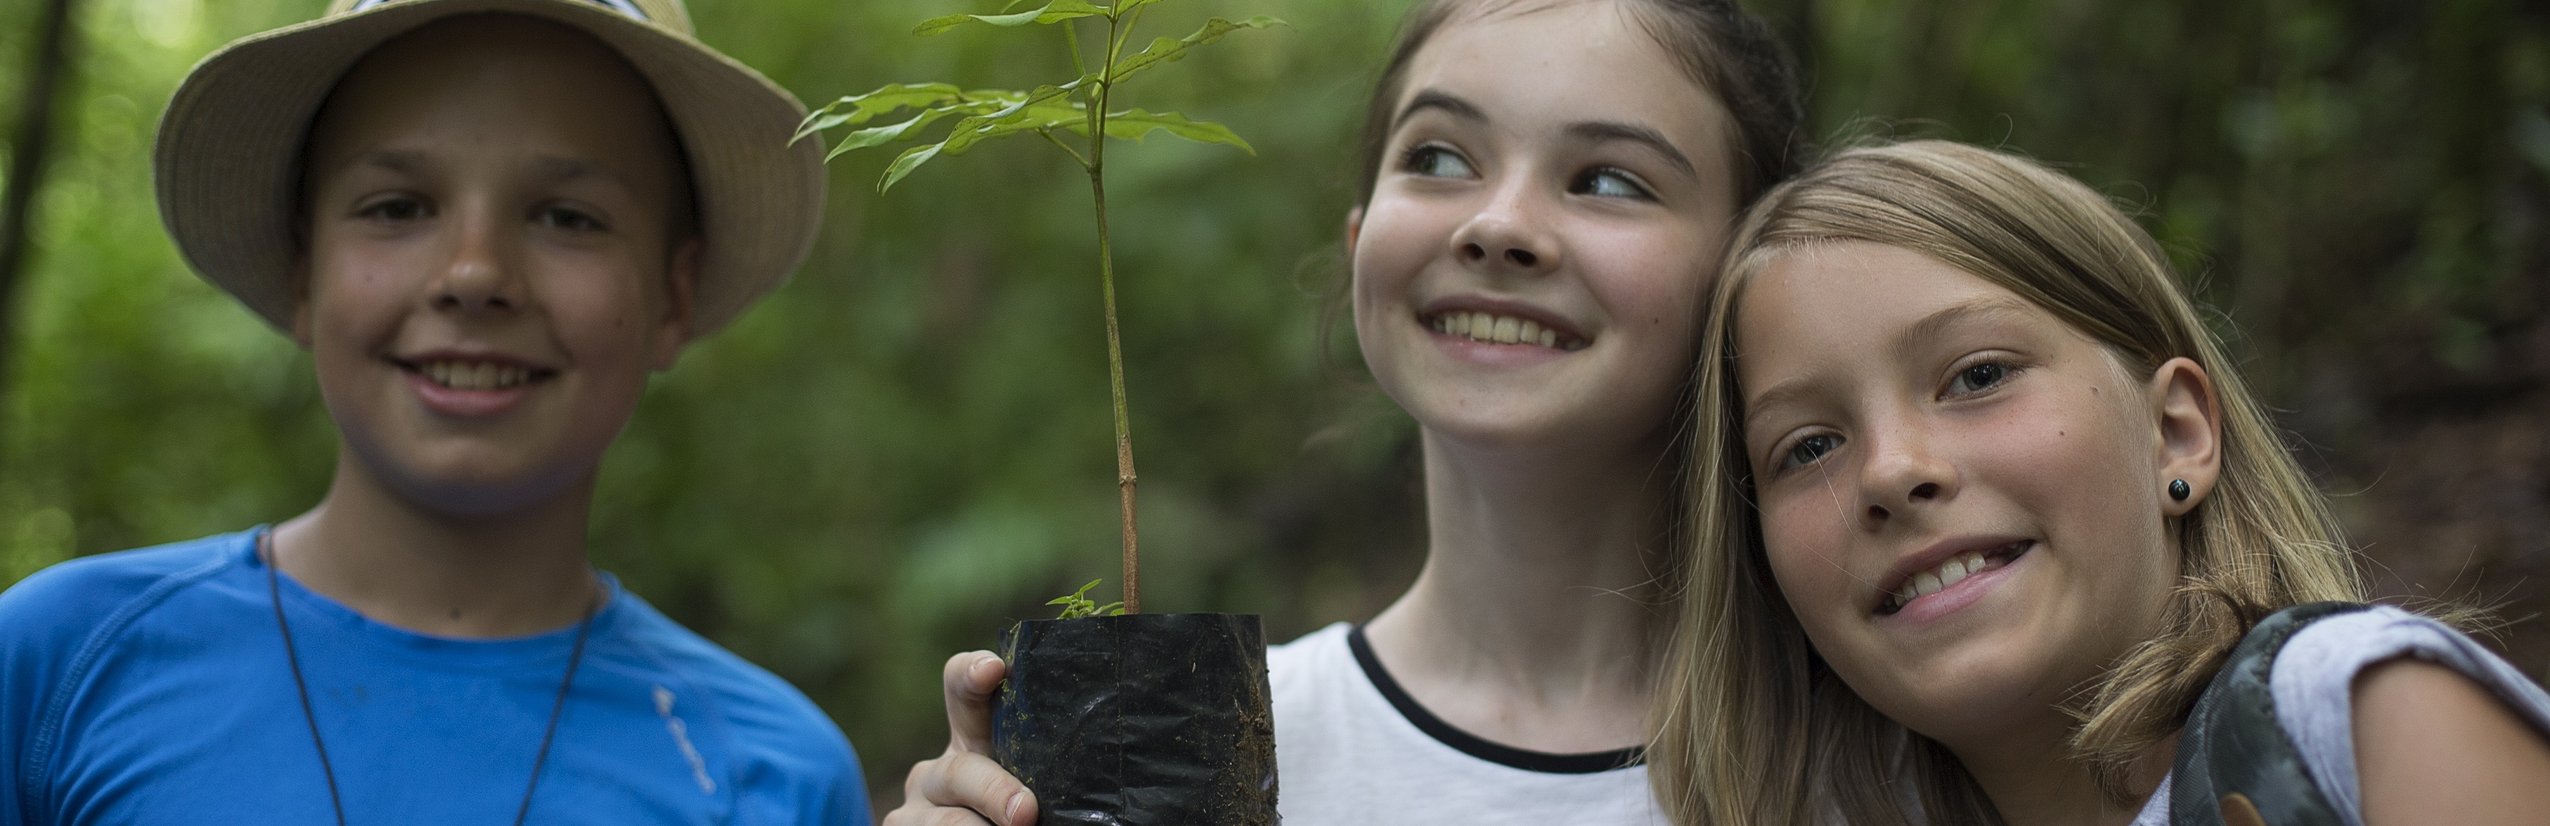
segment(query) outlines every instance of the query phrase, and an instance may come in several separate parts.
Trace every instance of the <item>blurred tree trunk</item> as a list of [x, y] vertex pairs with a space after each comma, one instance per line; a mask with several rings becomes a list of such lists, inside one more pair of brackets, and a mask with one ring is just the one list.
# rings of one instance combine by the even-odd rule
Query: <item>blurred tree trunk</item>
[[0, 410], [4, 410], [9, 388], [8, 373], [15, 354], [16, 301], [31, 242], [35, 201], [50, 152], [57, 93], [70, 82], [71, 26], [74, 0], [48, 0], [34, 31], [37, 39], [21, 92], [14, 149], [6, 180], [7, 191], [0, 198]]

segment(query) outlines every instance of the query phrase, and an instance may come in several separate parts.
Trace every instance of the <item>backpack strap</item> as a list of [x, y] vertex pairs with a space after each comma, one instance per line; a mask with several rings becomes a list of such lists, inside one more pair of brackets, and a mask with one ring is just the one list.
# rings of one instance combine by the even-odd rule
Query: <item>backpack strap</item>
[[2261, 621], [2247, 633], [2198, 700], [2180, 737], [2174, 764], [2170, 805], [2172, 826], [2339, 826], [2341, 819], [2309, 775], [2301, 754], [2279, 723], [2269, 682], [2277, 653], [2294, 634], [2313, 621], [2369, 608], [2360, 602], [2318, 602], [2286, 608]]

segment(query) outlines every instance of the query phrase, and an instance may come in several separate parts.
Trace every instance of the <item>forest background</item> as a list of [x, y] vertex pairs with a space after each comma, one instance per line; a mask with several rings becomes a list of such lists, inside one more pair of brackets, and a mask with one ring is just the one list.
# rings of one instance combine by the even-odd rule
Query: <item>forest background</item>
[[[2235, 345], [2339, 508], [2379, 593], [2498, 604], [2503, 647], [2536, 680], [2550, 669], [2550, 221], [2550, 5], [2526, 0], [2258, 0], [1753, 0], [1808, 68], [1814, 134], [1936, 136], [2011, 148], [2057, 163], [2135, 210], [2239, 332]], [[888, 155], [860, 153], [833, 164], [826, 234], [795, 280], [661, 378], [605, 466], [591, 536], [595, 559], [672, 616], [797, 684], [833, 715], [861, 748], [881, 810], [895, 804], [906, 767], [943, 747], [938, 665], [1116, 564], [1115, 485], [1086, 180], [1042, 143], [1015, 140], [923, 169], [886, 197], [872, 191]], [[1160, 32], [1185, 32], [1208, 15], [1275, 14], [1291, 26], [1236, 36], [1132, 87], [1130, 104], [1223, 121], [1256, 144], [1257, 155], [1166, 140], [1110, 155], [1124, 333], [1142, 487], [1147, 609], [1256, 611], [1274, 640], [1371, 614], [1412, 578], [1422, 545], [1411, 424], [1369, 388], [1345, 323], [1330, 324], [1362, 102], [1405, 4], [1354, 0], [1202, 0], [1158, 7]], [[164, 236], [152, 199], [147, 151], [169, 93], [194, 61], [229, 39], [312, 16], [320, 0], [9, 0], [0, 14], [0, 365], [0, 586], [68, 557], [227, 531], [300, 513], [323, 492], [336, 446], [304, 355], [186, 268]], [[1062, 74], [1062, 44], [1017, 31], [976, 29], [925, 40], [907, 33], [921, 18], [997, 9], [996, 0], [695, 0], [701, 37], [816, 104], [898, 80], [1009, 87]]]

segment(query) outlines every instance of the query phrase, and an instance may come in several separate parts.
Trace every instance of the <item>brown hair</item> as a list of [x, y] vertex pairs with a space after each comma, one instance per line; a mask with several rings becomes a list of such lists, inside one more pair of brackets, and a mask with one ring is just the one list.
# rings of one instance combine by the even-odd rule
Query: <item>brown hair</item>
[[2222, 418], [2221, 478], [2207, 499], [2175, 525], [2183, 577], [2157, 637], [2134, 647], [2072, 711], [2082, 720], [2070, 746], [2111, 795], [2126, 799], [2149, 791], [2127, 788], [2131, 765], [2182, 727], [2191, 705], [2241, 635], [2268, 612], [2304, 601], [2364, 598], [2335, 520], [2220, 342], [2208, 331], [2155, 242], [2109, 202], [2080, 182], [2020, 157], [1952, 143], [1919, 141], [1847, 150], [1766, 194], [1741, 223], [1730, 245], [1696, 371], [1689, 547], [1681, 611], [1658, 694], [1657, 733], [1649, 752], [1656, 797], [1680, 824], [1794, 824], [1831, 819], [1857, 824], [2001, 823], [1977, 784], [1944, 748], [1891, 722], [1862, 701], [1815, 654], [1769, 572], [1741, 441], [1742, 399], [1735, 377], [1733, 309], [1750, 279], [1783, 253], [1818, 244], [1856, 240], [1913, 250], [2011, 291], [2102, 343], [2120, 363], [2147, 373], [2175, 356], [2194, 359], [2213, 378]]

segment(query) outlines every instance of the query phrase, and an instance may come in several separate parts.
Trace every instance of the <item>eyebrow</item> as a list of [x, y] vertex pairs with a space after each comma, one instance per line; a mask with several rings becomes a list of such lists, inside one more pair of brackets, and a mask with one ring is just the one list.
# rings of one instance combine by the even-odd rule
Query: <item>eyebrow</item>
[[1699, 173], [1692, 161], [1657, 130], [1641, 125], [1610, 121], [1588, 121], [1570, 124], [1566, 130], [1569, 135], [1592, 142], [1624, 141], [1646, 146], [1667, 161], [1687, 174], [1697, 177]]
[[1416, 93], [1407, 105], [1400, 110], [1392, 124], [1394, 130], [1417, 113], [1429, 109], [1439, 110], [1457, 118], [1470, 121], [1487, 121], [1484, 111], [1474, 104], [1460, 97], [1434, 89], [1424, 89]]
[[[1688, 175], [1698, 176], [1696, 165], [1658, 130], [1643, 125], [1614, 121], [1595, 120], [1569, 123], [1563, 131], [1571, 137], [1593, 143], [1621, 141], [1643, 145]], [[1419, 90], [1400, 111], [1393, 123], [1393, 130], [1422, 110], [1438, 110], [1464, 121], [1483, 122], [1489, 119], [1483, 109], [1461, 97], [1435, 89]]]
[[1934, 312], [1909, 327], [1895, 339], [1894, 346], [1899, 350], [1910, 350], [1932, 344], [1960, 326], [1997, 320], [2006, 317], [2024, 316], [2032, 306], [2011, 296], [1990, 296], [1976, 299], [1950, 306]]
[[1745, 404], [1746, 412], [1739, 436], [1740, 440], [1750, 435], [1755, 426], [1755, 422], [1768, 412], [1793, 403], [1797, 400], [1811, 394], [1810, 386], [1804, 379], [1790, 379], [1776, 384]]
[[400, 173], [418, 173], [430, 165], [423, 153], [403, 150], [371, 150], [363, 153], [348, 163], [345, 167], [372, 167]]
[[564, 181], [595, 175], [602, 171], [594, 165], [583, 161], [557, 156], [543, 155], [532, 158], [531, 165], [538, 173], [553, 180]]
[[[626, 186], [629, 182], [608, 168], [588, 161], [557, 155], [539, 155], [531, 159], [530, 165], [537, 174], [549, 180], [561, 182], [587, 178], [598, 179]], [[430, 170], [435, 165], [427, 153], [411, 150], [381, 149], [362, 153], [347, 165], [377, 168], [397, 173], [416, 174]]]
[[[2028, 314], [2034, 306], [2013, 297], [1991, 296], [1959, 303], [1933, 312], [1912, 324], [1894, 339], [1892, 346], [1897, 353], [1930, 346], [1961, 326]], [[1812, 395], [1812, 385], [1802, 377], [1779, 382], [1745, 403], [1744, 431], [1748, 433], [1764, 413]]]

